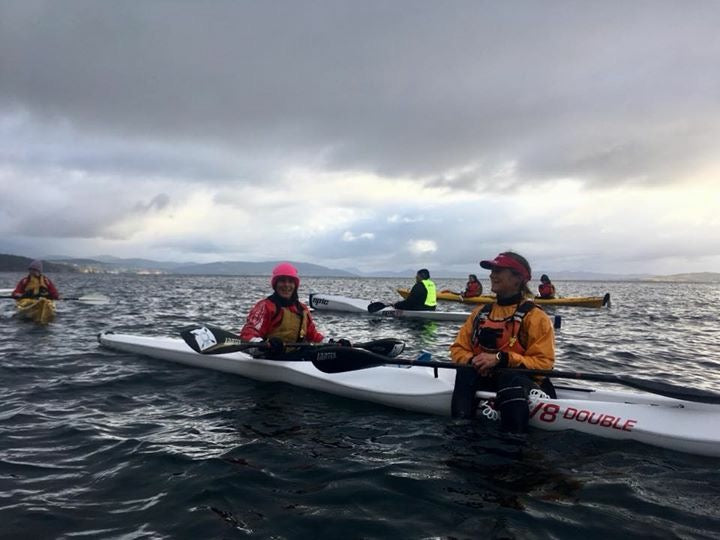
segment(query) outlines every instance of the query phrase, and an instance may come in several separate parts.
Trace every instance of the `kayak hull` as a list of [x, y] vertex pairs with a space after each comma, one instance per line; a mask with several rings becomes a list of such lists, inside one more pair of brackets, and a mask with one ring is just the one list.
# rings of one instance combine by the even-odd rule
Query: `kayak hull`
[[[426, 414], [449, 415], [455, 375], [454, 370], [418, 367], [381, 366], [363, 370], [334, 374], [321, 373], [310, 362], [257, 359], [240, 352], [220, 355], [202, 355], [192, 351], [181, 339], [103, 332], [98, 337], [99, 343], [106, 348], [196, 367], [230, 373], [261, 381], [280, 382], [341, 396]], [[700, 455], [720, 457], [720, 406], [679, 400], [656, 395], [585, 388], [568, 388], [557, 385], [558, 399], [539, 397], [531, 399], [530, 423], [533, 427], [553, 431], [569, 429], [606, 438], [636, 441], [664, 448]], [[478, 396], [491, 402], [495, 394], [479, 392]]]
[[[600, 308], [610, 303], [610, 296], [607, 292], [603, 297], [577, 297], [555, 298], [550, 299], [534, 297], [532, 301], [539, 305], [548, 306], [572, 306], [577, 307]], [[469, 304], [489, 304], [496, 300], [494, 296], [463, 297], [457, 294], [448, 292], [437, 292], [437, 300], [459, 302]], [[409, 289], [401, 288], [396, 290], [404, 299], [409, 295]]]
[[335, 311], [360, 314], [380, 318], [418, 319], [422, 320], [464, 322], [471, 313], [464, 311], [431, 311], [399, 310], [391, 307], [387, 307], [373, 313], [368, 312], [370, 302], [366, 300], [335, 295], [312, 293], [309, 297], [309, 305], [316, 311]]
[[21, 298], [16, 303], [16, 317], [28, 320], [41, 324], [48, 324], [54, 320], [56, 313], [55, 301], [45, 298], [32, 299], [28, 298]]
[[[380, 371], [368, 370], [335, 374], [326, 374], [316, 369], [309, 361], [285, 361], [258, 359], [242, 352], [214, 355], [203, 355], [195, 352], [181, 339], [132, 335], [103, 332], [98, 337], [99, 343], [106, 348], [141, 355], [191, 366], [243, 376], [255, 380], [270, 382], [281, 382], [304, 388], [316, 390], [340, 396], [428, 414], [447, 414], [455, 378], [434, 379], [431, 368], [403, 369], [381, 366]], [[395, 376], [399, 370], [403, 372], [402, 382]]]

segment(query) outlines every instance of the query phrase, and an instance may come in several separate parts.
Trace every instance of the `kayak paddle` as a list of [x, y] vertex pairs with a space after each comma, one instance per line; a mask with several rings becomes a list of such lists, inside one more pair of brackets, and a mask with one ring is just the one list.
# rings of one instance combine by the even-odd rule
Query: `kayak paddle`
[[[332, 346], [310, 351], [305, 355], [306, 359], [310, 360], [317, 369], [325, 373], [339, 373], [360, 370], [385, 365], [402, 365], [452, 369], [474, 369], [466, 364], [419, 359], [388, 358], [370, 351], [352, 348]], [[720, 404], [720, 394], [689, 388], [684, 388], [661, 382], [650, 381], [633, 378], [625, 375], [590, 373], [553, 370], [542, 370], [515, 368], [499, 368], [505, 371], [510, 371], [530, 375], [538, 375], [553, 378], [572, 379], [611, 383], [627, 386], [646, 392], [681, 400], [712, 404]]]
[[[266, 342], [248, 342], [242, 341], [239, 335], [227, 331], [216, 327], [205, 325], [191, 325], [182, 329], [180, 334], [184, 341], [195, 351], [201, 354], [222, 354], [252, 349], [262, 348]], [[404, 342], [394, 338], [384, 338], [367, 342], [354, 344], [353, 347], [358, 347], [374, 354], [378, 354], [385, 358], [391, 358], [400, 354], [404, 349]], [[286, 343], [285, 346], [291, 348], [324, 348], [332, 345], [301, 342], [299, 343]]]
[[[63, 297], [54, 300], [59, 301], [76, 301], [80, 303], [91, 305], [101, 305], [109, 303], [110, 298], [104, 295], [96, 293], [90, 293], [90, 294], [77, 297]], [[3, 295], [0, 299], [12, 299], [17, 300], [21, 298], [15, 298], [11, 296], [7, 296]]]

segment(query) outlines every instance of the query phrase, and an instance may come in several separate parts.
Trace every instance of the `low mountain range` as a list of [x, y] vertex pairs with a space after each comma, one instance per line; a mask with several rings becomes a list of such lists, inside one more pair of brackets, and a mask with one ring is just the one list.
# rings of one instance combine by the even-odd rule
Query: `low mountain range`
[[[242, 275], [259, 276], [270, 275], [273, 267], [282, 261], [249, 262], [245, 261], [220, 261], [209, 263], [173, 262], [136, 258], [121, 258], [105, 255], [89, 258], [78, 258], [56, 255], [42, 258], [46, 273], [72, 272], [79, 273], [156, 274], [197, 275]], [[707, 272], [666, 275], [630, 274], [614, 274], [574, 271], [534, 271], [536, 276], [546, 273], [555, 281], [636, 281], [720, 283], [720, 273]], [[355, 269], [337, 269], [309, 263], [290, 261], [295, 265], [302, 276], [313, 277], [397, 277], [412, 279], [417, 269], [410, 268], [399, 271], [387, 271], [365, 272]], [[32, 258], [0, 253], [0, 271], [25, 273]], [[431, 269], [433, 278], [467, 278], [467, 272], [447, 271], [440, 269]]]

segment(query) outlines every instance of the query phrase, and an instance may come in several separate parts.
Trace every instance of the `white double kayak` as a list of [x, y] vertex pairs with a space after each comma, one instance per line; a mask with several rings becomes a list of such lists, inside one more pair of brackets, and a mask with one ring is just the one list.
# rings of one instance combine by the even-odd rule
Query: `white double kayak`
[[401, 310], [390, 307], [386, 307], [378, 311], [371, 312], [367, 309], [371, 303], [367, 300], [346, 297], [338, 295], [332, 295], [316, 293], [310, 293], [309, 298], [309, 305], [317, 311], [332, 311], [362, 314], [376, 317], [429, 320], [436, 321], [447, 321], [464, 322], [470, 316], [470, 311], [432, 311], [410, 310]]
[[[202, 368], [235, 374], [261, 381], [282, 382], [327, 393], [421, 413], [449, 415], [455, 375], [454, 370], [419, 367], [380, 366], [363, 370], [334, 374], [322, 373], [309, 362], [256, 359], [241, 352], [218, 355], [202, 355], [191, 350], [181, 339], [103, 332], [98, 337], [100, 344], [106, 348]], [[720, 406], [680, 400], [649, 394], [589, 389], [557, 387], [558, 400], [539, 396], [533, 399], [530, 406], [531, 426], [546, 430], [574, 430], [606, 438], [632, 440], [664, 448], [700, 455], [720, 457]], [[480, 397], [491, 398], [491, 394], [479, 393]]]

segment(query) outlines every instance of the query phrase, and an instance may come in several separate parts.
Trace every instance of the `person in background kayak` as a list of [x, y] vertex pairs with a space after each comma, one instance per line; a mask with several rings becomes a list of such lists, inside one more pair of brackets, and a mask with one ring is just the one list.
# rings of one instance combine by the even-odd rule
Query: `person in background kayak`
[[[323, 342], [324, 336], [316, 328], [308, 308], [298, 300], [298, 289], [300, 282], [297, 270], [291, 263], [284, 262], [276, 266], [273, 270], [271, 280], [272, 294], [259, 302], [249, 311], [245, 324], [240, 332], [241, 340], [251, 342], [267, 342], [266, 349], [259, 352], [266, 352], [271, 356], [281, 355], [285, 350], [285, 343], [309, 342], [314, 343]], [[350, 345], [346, 340], [338, 340], [344, 344]]]
[[413, 286], [407, 298], [402, 301], [397, 302], [392, 306], [397, 309], [408, 310], [435, 310], [437, 303], [437, 296], [435, 283], [430, 280], [430, 272], [426, 269], [419, 269], [416, 275], [416, 282]]
[[541, 282], [538, 288], [539, 292], [538, 298], [551, 299], [555, 298], [556, 294], [556, 290], [549, 277], [545, 274], [543, 274], [540, 279]]
[[17, 284], [11, 295], [13, 297], [17, 299], [24, 298], [47, 298], [55, 300], [59, 299], [60, 295], [56, 287], [50, 279], [43, 274], [43, 265], [41, 260], [33, 260], [28, 267], [28, 275], [21, 279]]
[[459, 293], [454, 291], [450, 289], [443, 289], [440, 293], [449, 293], [456, 294], [465, 298], [477, 297], [482, 295], [483, 290], [482, 285], [475, 274], [470, 274], [467, 281], [465, 290]]
[[452, 413], [453, 417], [470, 418], [475, 415], [477, 404], [475, 397], [476, 390], [495, 391], [497, 396], [495, 404], [501, 418], [501, 430], [513, 433], [526, 433], [529, 420], [528, 396], [531, 389], [540, 389], [551, 397], [556, 397], [551, 382], [546, 378], [535, 379], [521, 373], [497, 370], [501, 368], [553, 369], [554, 363], [554, 331], [549, 317], [531, 300], [532, 294], [527, 285], [531, 278], [531, 269], [526, 259], [515, 252], [503, 252], [493, 259], [480, 261], [481, 267], [491, 270], [490, 277], [492, 291], [498, 296], [496, 302], [475, 309], [460, 329], [454, 343], [450, 347], [452, 362], [471, 365], [473, 370], [458, 370], [452, 400]]

